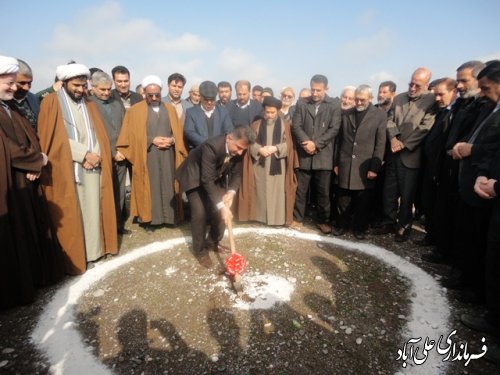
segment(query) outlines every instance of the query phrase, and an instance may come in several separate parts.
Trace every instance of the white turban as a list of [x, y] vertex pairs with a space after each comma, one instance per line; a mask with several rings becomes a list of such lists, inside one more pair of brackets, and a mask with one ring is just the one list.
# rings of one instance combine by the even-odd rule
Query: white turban
[[86, 76], [88, 80], [90, 77], [90, 71], [84, 64], [72, 64], [62, 65], [58, 66], [56, 70], [56, 75], [58, 80], [65, 81], [72, 78], [82, 76]]
[[18, 60], [14, 58], [5, 56], [0, 56], [0, 75], [9, 74], [14, 74], [18, 72], [19, 68]]
[[146, 89], [147, 86], [153, 84], [158, 85], [161, 89], [162, 87], [162, 82], [160, 78], [158, 76], [154, 75], [148, 75], [143, 79], [141, 84], [144, 89]]

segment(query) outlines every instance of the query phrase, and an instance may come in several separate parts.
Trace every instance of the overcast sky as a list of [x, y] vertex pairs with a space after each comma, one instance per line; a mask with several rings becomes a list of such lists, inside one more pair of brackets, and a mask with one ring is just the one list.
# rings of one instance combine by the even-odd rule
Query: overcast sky
[[291, 86], [297, 90], [308, 86], [310, 77], [317, 73], [325, 74], [330, 80], [330, 96], [337, 96], [345, 85], [369, 84], [376, 88], [382, 80], [393, 79], [398, 85], [398, 92], [406, 91], [410, 75], [415, 68], [426, 65], [433, 73], [433, 78], [448, 76], [454, 77], [456, 68], [467, 60], [477, 59], [485, 61], [500, 57], [500, 43], [499, 0], [433, 0], [422, 0], [418, 2], [353, 0], [340, 2], [336, 0], [294, 1], [253, 0], [249, 1], [155, 1], [151, 0], [135, 1], [74, 1], [66, 0], [36, 1], [31, 0], [22, 2], [4, 2], [1, 6], [4, 35], [0, 44], [0, 54], [20, 58], [28, 62], [34, 71], [33, 92], [52, 85], [56, 67], [71, 60], [110, 72], [115, 65], [125, 65], [130, 69], [133, 88], [148, 74], [157, 74], [164, 80], [173, 72], [181, 72], [188, 80], [184, 95], [192, 84], [205, 80], [234, 82], [239, 79], [248, 79], [253, 84], [271, 87], [276, 93], [284, 86]]

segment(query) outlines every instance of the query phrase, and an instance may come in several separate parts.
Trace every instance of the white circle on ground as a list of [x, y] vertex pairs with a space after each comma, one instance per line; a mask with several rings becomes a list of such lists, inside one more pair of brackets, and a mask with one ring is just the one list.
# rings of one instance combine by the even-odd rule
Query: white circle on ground
[[[191, 237], [184, 237], [153, 243], [137, 249], [106, 262], [98, 264], [81, 276], [73, 278], [59, 289], [44, 309], [31, 336], [33, 341], [47, 357], [51, 366], [51, 373], [56, 374], [85, 375], [90, 374], [97, 375], [112, 374], [112, 371], [102, 364], [92, 353], [92, 349], [85, 345], [75, 325], [75, 307], [80, 297], [96, 282], [104, 278], [108, 273], [117, 269], [123, 265], [160, 251], [171, 249], [178, 245], [188, 243]], [[329, 243], [374, 257], [395, 268], [411, 281], [410, 300], [410, 314], [406, 319], [407, 323], [402, 334], [403, 338], [422, 338], [422, 342], [427, 338], [437, 340], [441, 334], [445, 336], [450, 332], [448, 320], [450, 315], [449, 304], [442, 289], [433, 277], [417, 266], [387, 250], [371, 244], [349, 241], [315, 234], [295, 232], [288, 229], [256, 228], [239, 228], [234, 230], [235, 235], [249, 233], [257, 235], [277, 235], [290, 236], [306, 240]], [[405, 369], [401, 368], [404, 373], [417, 374], [444, 373], [448, 364], [435, 353], [430, 353], [425, 363], [420, 366], [413, 366], [410, 361]], [[398, 348], [387, 348], [388, 353], [393, 353], [396, 361]]]

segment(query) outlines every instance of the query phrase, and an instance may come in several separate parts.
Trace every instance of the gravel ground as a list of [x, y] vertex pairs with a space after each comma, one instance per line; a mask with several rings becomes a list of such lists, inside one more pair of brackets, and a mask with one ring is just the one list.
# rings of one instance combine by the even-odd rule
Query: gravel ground
[[[263, 236], [247, 233], [236, 237], [237, 250], [249, 260], [247, 270], [243, 277], [246, 300], [237, 299], [223, 271], [224, 255], [210, 254], [216, 266], [208, 270], [198, 265], [185, 244], [149, 255], [124, 265], [95, 282], [90, 289], [85, 291], [74, 308], [75, 324], [83, 342], [97, 359], [116, 374], [391, 374], [404, 370], [398, 360], [398, 349], [411, 338], [404, 335], [404, 330], [409, 314], [411, 281], [397, 270], [372, 257], [321, 241], [308, 241], [290, 236]], [[50, 366], [48, 359], [33, 343], [30, 336], [43, 309], [61, 285], [41, 290], [36, 301], [31, 305], [0, 312], [0, 374], [47, 374]], [[189, 225], [174, 228], [163, 228], [151, 234], [145, 232], [135, 224], [127, 223], [133, 233], [122, 238], [120, 255], [110, 260], [103, 260], [96, 267], [118, 258], [145, 244], [189, 235]], [[437, 280], [447, 273], [447, 267], [433, 265], [420, 261], [422, 249], [409, 242], [398, 245], [388, 236], [369, 236], [365, 242], [380, 246], [422, 268]], [[454, 292], [447, 291], [451, 313], [450, 327], [457, 330], [454, 341], [468, 344], [470, 353], [480, 353], [482, 336], [462, 326], [457, 320], [462, 312], [481, 313], [481, 307], [461, 304], [454, 299]], [[447, 374], [498, 374], [499, 368], [480, 358], [465, 367], [463, 361], [451, 362]], [[256, 290], [267, 285], [277, 287], [276, 293], [262, 297]], [[309, 222], [303, 232], [317, 233]], [[415, 238], [421, 235], [417, 226], [412, 234]], [[347, 233], [342, 239], [357, 241]], [[247, 224], [236, 227], [261, 227]], [[450, 332], [441, 332], [446, 337]]]

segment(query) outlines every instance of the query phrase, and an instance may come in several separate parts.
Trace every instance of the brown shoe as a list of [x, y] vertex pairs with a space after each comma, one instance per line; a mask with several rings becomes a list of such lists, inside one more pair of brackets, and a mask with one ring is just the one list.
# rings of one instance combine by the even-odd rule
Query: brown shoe
[[204, 251], [196, 255], [196, 259], [197, 259], [200, 265], [208, 269], [213, 267], [213, 263], [209, 255], [208, 251]]
[[218, 244], [218, 245], [213, 247], [213, 251], [219, 253], [230, 253], [231, 251], [231, 249], [226, 246], [222, 245], [223, 244]]
[[293, 220], [289, 226], [290, 229], [299, 230], [299, 231], [303, 229], [303, 227], [304, 227], [302, 222], [300, 222]]
[[332, 229], [330, 225], [325, 223], [320, 223], [316, 225], [318, 226], [318, 227], [323, 234], [330, 234], [332, 231]]

